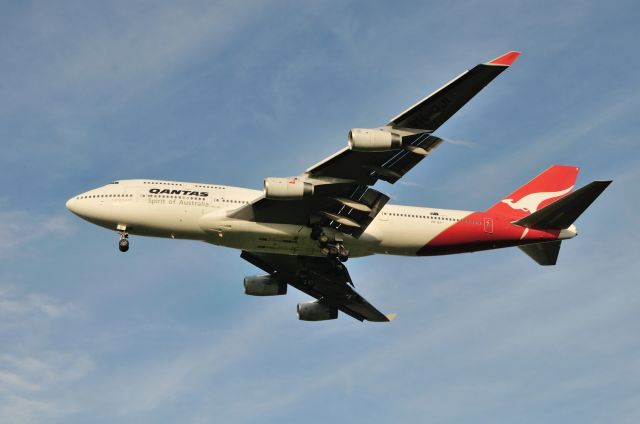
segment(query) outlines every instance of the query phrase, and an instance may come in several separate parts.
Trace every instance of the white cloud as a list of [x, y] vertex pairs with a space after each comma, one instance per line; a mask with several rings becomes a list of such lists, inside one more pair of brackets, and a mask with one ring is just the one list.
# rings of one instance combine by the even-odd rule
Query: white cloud
[[167, 79], [224, 49], [266, 4], [258, 1], [230, 2], [203, 2], [177, 5], [171, 2], [157, 3], [147, 7], [141, 5], [105, 3], [98, 8], [44, 4], [20, 10], [24, 15], [9, 25], [11, 29], [0, 44], [0, 55], [11, 58], [18, 66], [3, 69], [0, 80], [0, 117], [11, 123], [11, 136], [2, 135], [5, 149], [0, 162], [10, 165], [20, 162], [48, 161], [49, 165], [37, 171], [48, 179], [56, 179], [67, 173], [70, 166], [81, 169], [90, 167], [93, 162], [82, 148], [95, 142], [94, 131], [103, 131], [106, 125], [111, 128], [110, 116], [128, 108], [141, 99], [159, 98], [184, 86], [188, 81], [178, 79], [170, 85], [162, 85]]
[[446, 140], [445, 138], [445, 142], [452, 144], [461, 146], [469, 148], [475, 148], [480, 146], [480, 143], [476, 142], [469, 141], [456, 139], [447, 138]]
[[65, 237], [73, 233], [73, 229], [68, 214], [53, 215], [47, 216], [22, 210], [16, 210], [12, 211], [0, 211], [0, 239], [2, 242], [0, 245], [0, 258], [10, 256], [20, 248], [47, 237]]
[[38, 353], [32, 352], [26, 355], [18, 353], [4, 354], [0, 355], [0, 422], [19, 422], [24, 423], [50, 421], [72, 413], [78, 410], [81, 406], [76, 399], [66, 399], [65, 394], [74, 384], [88, 376], [94, 368], [93, 362], [88, 355], [70, 352], [43, 351]]
[[[104, 96], [116, 95], [122, 101], [169, 75], [177, 69], [198, 61], [198, 55], [205, 52], [209, 54], [224, 45], [246, 21], [260, 11], [260, 2], [198, 2], [182, 5], [166, 2], [147, 7], [131, 5], [121, 7], [112, 3], [99, 10], [74, 6], [70, 8], [48, 5], [28, 9], [16, 30], [27, 39], [22, 42], [35, 48], [24, 51], [18, 42], [5, 44], [5, 48], [16, 54], [15, 61], [33, 65], [12, 75], [12, 85], [6, 84], [5, 90], [22, 92], [15, 99], [36, 106], [38, 100], [45, 98], [54, 116], [72, 105], [66, 100], [78, 96], [98, 107], [104, 107]], [[50, 97], [65, 92], [63, 99]], [[17, 104], [5, 103], [6, 108]]]
[[85, 400], [100, 409], [104, 408], [117, 410], [116, 416], [124, 416], [144, 412], [149, 412], [167, 404], [189, 396], [202, 390], [209, 390], [210, 382], [216, 380], [218, 374], [228, 369], [241, 366], [244, 361], [249, 360], [256, 352], [255, 348], [272, 340], [275, 336], [274, 332], [265, 331], [265, 324], [275, 317], [274, 307], [268, 307], [224, 330], [223, 335], [216, 331], [190, 335], [190, 342], [183, 349], [168, 356], [161, 354], [134, 370], [128, 369], [125, 373], [111, 377], [105, 384], [98, 384], [100, 397], [90, 396]]
[[69, 413], [79, 406], [62, 396], [68, 389], [91, 373], [94, 367], [93, 359], [87, 354], [66, 349], [53, 348], [48, 341], [52, 332], [51, 328], [64, 319], [78, 316], [78, 309], [72, 304], [60, 301], [50, 296], [34, 292], [27, 292], [4, 283], [0, 288], [0, 337], [3, 341], [3, 347], [0, 356], [0, 421], [27, 423], [53, 419]]
[[[559, 157], [564, 158], [573, 151], [582, 154], [591, 149], [601, 151], [603, 155], [615, 158], [618, 141], [605, 139], [600, 135], [603, 130], [614, 127], [616, 122], [622, 122], [638, 105], [638, 97], [631, 94], [634, 90], [624, 92], [612, 93], [606, 98], [601, 99], [585, 110], [571, 115], [571, 121], [562, 122], [560, 126], [551, 128], [541, 136], [524, 135], [515, 149], [509, 144], [500, 152], [492, 153], [490, 161], [481, 161], [462, 172], [451, 172], [443, 182], [432, 189], [452, 197], [462, 196], [471, 204], [480, 200], [488, 208], [487, 199], [494, 200], [488, 196], [495, 196], [497, 189], [507, 190], [517, 187], [518, 183], [514, 186], [504, 188], [506, 182], [513, 181], [513, 176], [526, 170], [531, 177], [557, 161]], [[482, 181], [473, 191], [469, 189], [475, 181]], [[617, 171], [614, 166], [610, 166], [609, 172]], [[482, 145], [482, 140], [478, 139], [479, 144]], [[585, 166], [582, 162], [575, 164]], [[523, 140], [527, 143], [522, 145]]]
[[[8, 341], [10, 337], [16, 338], [19, 342], [29, 342], [39, 338], [48, 331], [48, 327], [55, 324], [60, 320], [67, 319], [73, 317], [78, 318], [84, 315], [82, 308], [68, 301], [62, 301], [50, 295], [41, 292], [29, 291], [14, 284], [0, 283], [0, 332]], [[14, 343], [13, 348], [21, 347]]]
[[52, 298], [42, 294], [32, 293], [25, 295], [15, 293], [15, 290], [8, 289], [7, 287], [0, 287], [0, 316], [3, 320], [3, 324], [9, 321], [23, 321], [30, 318], [36, 318], [53, 319], [61, 317], [71, 312], [75, 309], [71, 304], [59, 302]]
[[93, 368], [93, 362], [88, 355], [67, 352], [43, 351], [36, 355], [0, 354], [0, 392], [4, 393], [25, 394], [31, 392], [43, 392], [55, 389], [66, 383], [79, 380], [87, 375]]

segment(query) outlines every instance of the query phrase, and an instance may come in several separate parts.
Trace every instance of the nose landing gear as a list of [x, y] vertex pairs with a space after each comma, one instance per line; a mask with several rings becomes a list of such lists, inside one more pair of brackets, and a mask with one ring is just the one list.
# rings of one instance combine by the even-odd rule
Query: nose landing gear
[[121, 233], [120, 237], [120, 241], [118, 243], [118, 250], [119, 248], [121, 252], [127, 252], [125, 251], [129, 250], [129, 239], [127, 239], [127, 235], [126, 232], [123, 236]]
[[118, 225], [117, 230], [119, 231], [120, 237], [118, 245], [120, 251], [123, 252], [127, 252], [129, 249], [129, 244], [128, 235], [129, 235], [126, 231], [126, 227], [121, 225]]

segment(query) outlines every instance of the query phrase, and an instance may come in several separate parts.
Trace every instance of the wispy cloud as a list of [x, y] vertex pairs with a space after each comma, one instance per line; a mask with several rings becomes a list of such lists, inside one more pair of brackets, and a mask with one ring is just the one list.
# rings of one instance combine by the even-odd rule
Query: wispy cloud
[[[100, 13], [88, 7], [51, 7], [47, 5], [22, 11], [25, 15], [14, 27], [20, 35], [26, 37], [25, 43], [37, 47], [41, 56], [20, 49], [19, 44], [3, 43], [4, 49], [13, 49], [17, 61], [32, 65], [26, 71], [11, 73], [12, 84], [4, 83], [9, 93], [20, 91], [22, 96], [11, 96], [32, 106], [45, 99], [44, 107], [56, 106], [51, 112], [64, 112], [65, 108], [74, 107], [68, 100], [82, 99], [85, 103], [100, 107], [117, 106], [181, 68], [198, 60], [198, 53], [203, 51], [212, 52], [222, 47], [245, 21], [260, 11], [260, 4], [256, 2], [243, 3], [221, 2], [216, 3], [196, 2], [185, 7], [164, 2], [150, 8], [137, 6], [122, 8], [112, 3], [106, 4]], [[2, 103], [6, 107], [18, 108], [21, 104]], [[55, 51], [44, 54], [49, 47]], [[115, 105], [110, 102], [119, 99]], [[67, 95], [58, 98], [63, 92]]]
[[[59, 179], [72, 168], [77, 171], [90, 168], [96, 159], [86, 151], [86, 146], [95, 146], [100, 139], [95, 133], [97, 127], [101, 133], [112, 128], [113, 115], [146, 100], [162, 98], [184, 86], [188, 82], [177, 77], [169, 86], [161, 86], [167, 79], [186, 70], [206, 57], [210, 59], [222, 50], [265, 5], [259, 1], [243, 2], [193, 2], [188, 5], [176, 5], [169, 2], [160, 2], [151, 7], [105, 3], [99, 10], [70, 4], [53, 7], [45, 4], [20, 10], [20, 18], [1, 26], [8, 28], [0, 46], [0, 55], [10, 58], [21, 66], [4, 68], [0, 81], [0, 91], [4, 100], [0, 102], [0, 118], [9, 123], [10, 135], [0, 131], [5, 149], [0, 161], [6, 168], [13, 168], [16, 163], [25, 164], [19, 171], [35, 173], [45, 180]], [[47, 162], [49, 166], [32, 169], [33, 162]]]
[[[465, 173], [451, 172], [443, 182], [434, 188], [443, 193], [447, 192], [456, 195], [463, 195], [469, 200], [487, 199], [495, 194], [496, 189], [508, 190], [516, 186], [504, 187], [505, 181], [513, 181], [513, 175], [518, 175], [527, 169], [530, 179], [551, 164], [561, 162], [557, 159], [574, 156], [573, 151], [583, 152], [587, 149], [596, 149], [601, 151], [603, 155], [615, 158], [612, 162], [617, 162], [620, 152], [616, 151], [617, 141], [608, 139], [603, 133], [607, 128], [612, 128], [636, 109], [639, 103], [637, 98], [627, 92], [611, 93], [610, 98], [603, 99], [580, 113], [574, 114], [570, 122], [565, 122], [541, 135], [533, 137], [526, 133], [521, 137], [526, 141], [524, 145], [520, 142], [517, 148], [507, 145], [502, 154], [491, 153], [490, 160], [481, 160], [467, 169]], [[470, 190], [470, 181], [482, 181], [480, 185], [474, 185], [475, 189]], [[615, 171], [612, 166], [609, 172]]]
[[39, 317], [45, 319], [53, 319], [61, 317], [67, 314], [74, 308], [71, 304], [59, 302], [51, 297], [43, 294], [37, 293], [22, 294], [17, 290], [8, 286], [0, 286], [0, 315], [3, 319], [3, 326], [12, 321], [23, 321], [32, 317]]
[[90, 374], [94, 367], [93, 361], [88, 354], [49, 345], [50, 329], [58, 323], [67, 319], [81, 317], [80, 311], [75, 305], [38, 292], [30, 292], [5, 283], [0, 286], [0, 336], [4, 342], [0, 358], [0, 420], [4, 422], [21, 422], [28, 423], [54, 419], [69, 414], [79, 407], [78, 403], [71, 402], [62, 395], [66, 390]]
[[17, 422], [32, 423], [54, 420], [74, 413], [82, 406], [74, 400], [69, 401], [62, 394], [68, 390], [70, 386], [88, 376], [94, 367], [93, 361], [86, 355], [67, 352], [49, 352], [45, 351], [37, 354], [31, 353], [26, 355], [17, 353], [0, 355], [0, 419], [5, 422]]
[[397, 182], [401, 185], [402, 185], [410, 187], [415, 187], [419, 186], [419, 184], [413, 181], [407, 180], [402, 179]]
[[49, 216], [37, 214], [22, 210], [18, 211], [0, 211], [0, 239], [2, 242], [0, 245], [0, 258], [12, 255], [20, 248], [43, 238], [48, 237], [66, 237], [73, 234], [73, 228], [69, 215], [57, 215]]
[[[260, 346], [269, 345], [277, 333], [265, 332], [265, 323], [277, 317], [273, 305], [264, 308], [221, 331], [218, 330], [188, 335], [189, 342], [176, 352], [172, 352], [169, 356], [162, 354], [142, 364], [135, 370], [129, 369], [122, 373], [111, 376], [102, 383], [98, 383], [95, 389], [99, 396], [89, 395], [84, 400], [99, 409], [113, 410], [116, 417], [127, 417], [141, 413], [154, 411], [171, 402], [177, 402], [201, 392], [207, 392], [209, 396], [216, 397], [225, 391], [225, 387], [213, 388], [210, 383], [218, 380], [220, 374], [227, 375], [229, 370], [241, 368], [246, 361], [251, 361]], [[244, 411], [256, 415], [255, 407], [248, 411], [243, 407]], [[221, 404], [219, 398], [216, 403]]]

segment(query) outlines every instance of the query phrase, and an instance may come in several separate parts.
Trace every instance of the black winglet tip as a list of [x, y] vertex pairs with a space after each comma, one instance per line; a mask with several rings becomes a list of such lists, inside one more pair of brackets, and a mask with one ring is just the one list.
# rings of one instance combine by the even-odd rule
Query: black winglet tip
[[613, 181], [614, 180], [597, 180], [593, 182], [595, 182], [603, 186], [604, 186], [605, 190]]

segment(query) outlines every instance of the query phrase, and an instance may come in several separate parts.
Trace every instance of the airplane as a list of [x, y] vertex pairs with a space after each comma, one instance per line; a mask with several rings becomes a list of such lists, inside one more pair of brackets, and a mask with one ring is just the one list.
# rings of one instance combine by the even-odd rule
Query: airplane
[[519, 52], [511, 51], [468, 70], [378, 128], [349, 130], [347, 146], [297, 176], [264, 178], [264, 190], [258, 190], [213, 184], [145, 179], [119, 180], [72, 197], [65, 206], [76, 215], [92, 223], [119, 233], [119, 251], [129, 250], [129, 235], [195, 240], [241, 250], [241, 257], [266, 273], [243, 278], [245, 294], [257, 296], [285, 295], [289, 285], [311, 296], [314, 300], [297, 304], [298, 320], [319, 321], [337, 319], [339, 311], [361, 321], [386, 322], [394, 319], [396, 314], [383, 314], [357, 292], [345, 264], [347, 259], [377, 254], [412, 256], [445, 255], [517, 246], [540, 265], [555, 265], [562, 241], [578, 235], [574, 222], [612, 181], [594, 181], [574, 191], [579, 167], [554, 165], [483, 212], [476, 212], [389, 204], [390, 197], [372, 187], [380, 180], [394, 184], [444, 141], [432, 133], [518, 58]]

